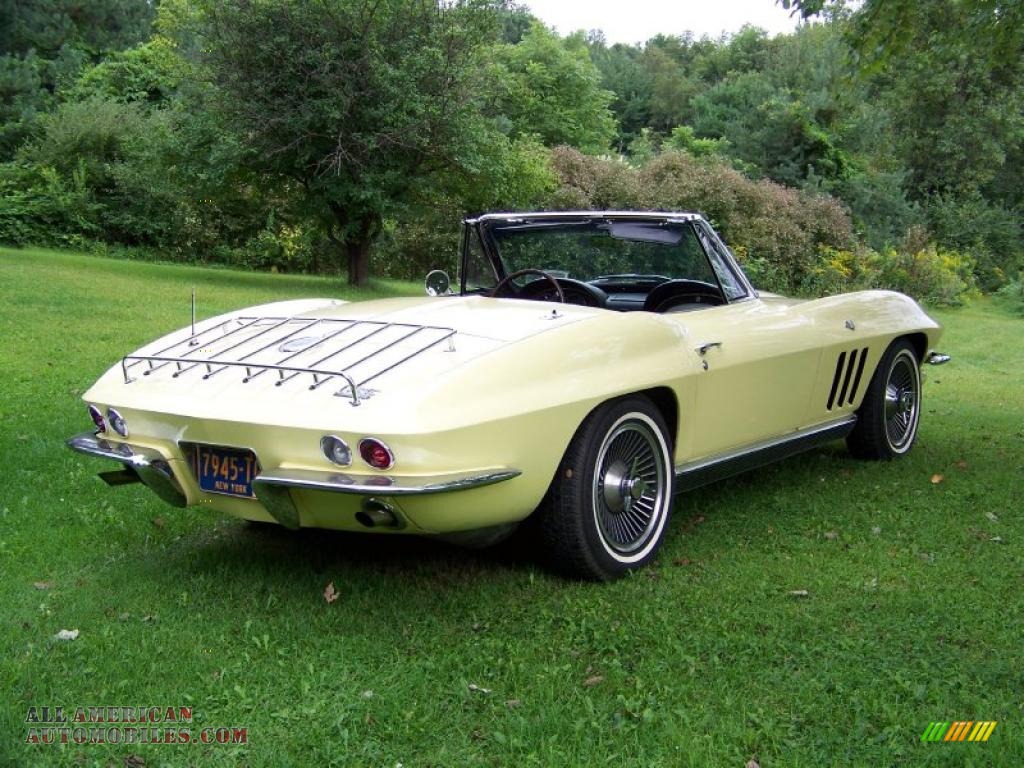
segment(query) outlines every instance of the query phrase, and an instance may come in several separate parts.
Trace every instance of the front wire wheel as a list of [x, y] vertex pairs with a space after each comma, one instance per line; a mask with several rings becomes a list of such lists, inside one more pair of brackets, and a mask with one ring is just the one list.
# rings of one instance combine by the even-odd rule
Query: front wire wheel
[[848, 448], [854, 456], [865, 459], [886, 460], [908, 453], [916, 440], [921, 410], [921, 380], [920, 363], [912, 346], [907, 340], [896, 340], [886, 351], [873, 376], [858, 414], [857, 424], [847, 439]]
[[644, 565], [654, 557], [662, 541], [671, 512], [673, 473], [670, 434], [659, 411], [647, 397], [635, 396], [600, 405], [582, 424], [570, 444], [538, 512], [542, 540], [553, 566], [568, 575], [596, 580], [609, 580]]

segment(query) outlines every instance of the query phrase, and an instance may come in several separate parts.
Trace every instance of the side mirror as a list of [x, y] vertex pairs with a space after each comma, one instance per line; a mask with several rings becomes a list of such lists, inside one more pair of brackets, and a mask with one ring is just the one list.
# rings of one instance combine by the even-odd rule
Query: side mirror
[[450, 284], [450, 279], [446, 272], [439, 270], [434, 270], [427, 274], [425, 281], [425, 290], [428, 296], [433, 296], [446, 295], [451, 293]]

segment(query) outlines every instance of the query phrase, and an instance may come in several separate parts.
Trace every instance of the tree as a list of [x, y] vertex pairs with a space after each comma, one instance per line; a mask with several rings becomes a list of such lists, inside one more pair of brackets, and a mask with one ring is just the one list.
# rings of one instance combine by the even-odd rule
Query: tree
[[617, 119], [619, 129], [617, 143], [620, 153], [637, 140], [650, 121], [651, 77], [641, 60], [642, 51], [639, 47], [617, 43], [609, 48], [601, 36], [589, 36], [588, 41], [591, 59], [601, 74], [601, 86], [615, 95], [609, 107]]
[[69, 81], [83, 64], [97, 60], [109, 51], [122, 49], [142, 40], [148, 32], [153, 16], [153, 5], [145, 0], [94, 0], [84, 3], [79, 0], [0, 0], [0, 159], [10, 158], [28, 135], [37, 115], [52, 108], [56, 102], [55, 94], [62, 83]]
[[[1024, 47], [1024, 5], [1018, 0], [890, 0], [866, 0], [853, 14], [852, 40], [868, 67], [880, 68], [890, 60], [903, 54], [914, 47], [923, 28], [929, 29], [929, 46], [941, 49], [950, 44], [956, 45], [968, 40], [975, 49], [994, 61], [1019, 58]], [[805, 19], [821, 15], [841, 16], [847, 13], [848, 0], [776, 0], [780, 5]], [[938, 5], [958, 17], [954, 25], [935, 28], [930, 23]]]
[[261, 172], [293, 178], [302, 186], [310, 206], [347, 262], [349, 282], [361, 286], [368, 281], [370, 246], [380, 231], [386, 214], [432, 175], [443, 172], [470, 172], [489, 129], [476, 108], [475, 82], [481, 46], [496, 39], [494, 5], [488, 0], [459, 0], [441, 3], [433, 0], [284, 0], [272, 3], [247, 0], [205, 0], [201, 20], [207, 72], [221, 94], [225, 116], [249, 150], [244, 162]]
[[563, 40], [539, 22], [535, 22], [517, 45], [501, 45], [495, 49], [492, 76], [496, 93], [492, 110], [505, 123], [512, 137], [535, 134], [548, 146], [570, 144], [591, 153], [606, 151], [615, 133], [615, 120], [609, 108], [613, 95], [602, 88], [600, 74], [592, 62], [585, 40], [579, 32]]

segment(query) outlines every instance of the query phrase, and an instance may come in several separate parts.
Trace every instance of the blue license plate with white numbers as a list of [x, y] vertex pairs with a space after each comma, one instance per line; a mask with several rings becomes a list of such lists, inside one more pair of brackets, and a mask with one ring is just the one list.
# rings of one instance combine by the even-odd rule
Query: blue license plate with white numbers
[[250, 451], [214, 446], [198, 445], [195, 451], [195, 471], [200, 489], [207, 492], [246, 498], [255, 498], [251, 483], [258, 473], [259, 467], [255, 454]]

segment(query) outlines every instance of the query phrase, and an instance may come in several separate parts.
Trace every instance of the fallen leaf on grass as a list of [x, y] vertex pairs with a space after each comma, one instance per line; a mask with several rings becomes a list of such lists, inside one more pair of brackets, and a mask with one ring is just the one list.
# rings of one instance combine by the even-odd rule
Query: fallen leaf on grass
[[679, 566], [686, 566], [690, 565], [691, 561], [687, 558], [676, 558], [673, 562], [674, 565]]
[[986, 518], [990, 521], [994, 523], [998, 522], [999, 520], [998, 516], [991, 512], [986, 512]]
[[968, 464], [965, 460], [961, 459], [954, 464], [956, 468], [961, 470], [965, 470], [968, 468]]
[[491, 689], [484, 688], [473, 683], [468, 684], [468, 690], [472, 692], [480, 693], [486, 695], [492, 693]]
[[124, 758], [124, 765], [128, 768], [143, 768], [145, 765], [145, 759], [138, 755], [130, 755]]
[[583, 681], [583, 686], [588, 688], [593, 687], [599, 684], [604, 681], [604, 675], [592, 675]]
[[152, 520], [152, 524], [159, 529], [163, 529], [165, 526], [165, 521], [162, 517], [158, 516]]
[[790, 596], [798, 598], [805, 598], [810, 596], [808, 590], [802, 589], [797, 590], [793, 590], [789, 592]]
[[52, 637], [54, 639], [60, 641], [74, 641], [79, 635], [79, 630], [77, 629], [70, 630], [62, 629]]
[[989, 540], [995, 543], [1002, 543], [1003, 539], [999, 536], [994, 536]]
[[760, 764], [758, 763], [756, 759], [753, 758], [747, 762], [745, 768], [760, 768]]
[[873, 535], [880, 535], [880, 534], [882, 530], [880, 526], [873, 526], [871, 530]]
[[34, 588], [38, 590], [48, 590], [54, 586], [54, 582], [50, 581], [37, 581], [33, 583]]
[[944, 481], [944, 476], [941, 474], [933, 474], [930, 479], [931, 484], [937, 485]]
[[327, 584], [323, 592], [323, 598], [328, 604], [332, 603], [338, 599], [339, 595], [335, 588], [333, 581]]
[[372, 690], [364, 690], [361, 694], [361, 698], [367, 700], [372, 699], [375, 695]]
[[838, 532], [834, 531], [829, 531], [824, 533], [824, 538], [828, 540], [836, 540], [839, 536]]

